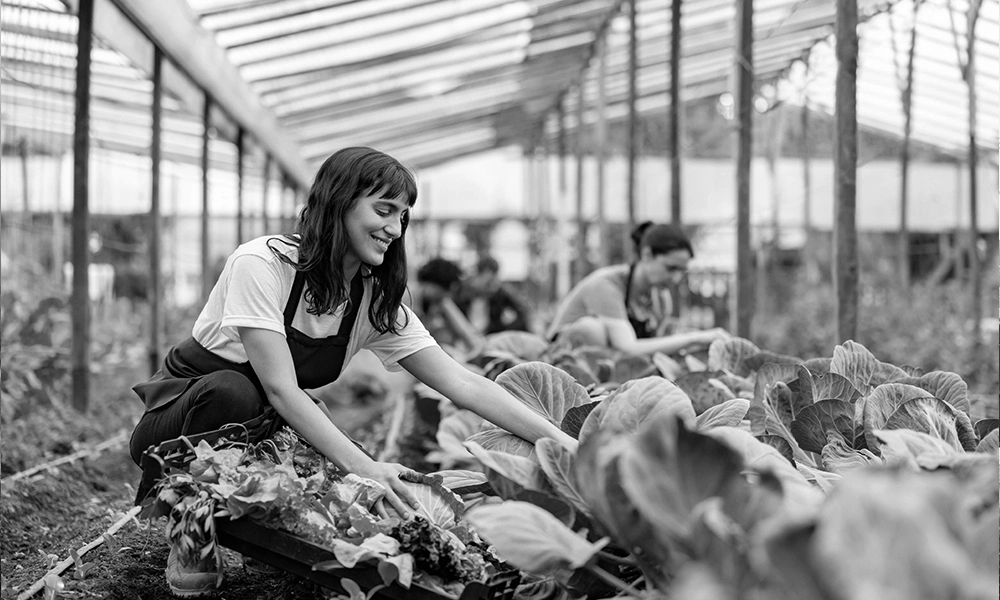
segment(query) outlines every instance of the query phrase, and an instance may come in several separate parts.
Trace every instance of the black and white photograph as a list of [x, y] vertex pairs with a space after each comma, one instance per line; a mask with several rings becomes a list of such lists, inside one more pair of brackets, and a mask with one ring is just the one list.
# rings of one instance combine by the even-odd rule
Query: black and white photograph
[[0, 0], [0, 600], [997, 600], [1000, 578], [1000, 0]]

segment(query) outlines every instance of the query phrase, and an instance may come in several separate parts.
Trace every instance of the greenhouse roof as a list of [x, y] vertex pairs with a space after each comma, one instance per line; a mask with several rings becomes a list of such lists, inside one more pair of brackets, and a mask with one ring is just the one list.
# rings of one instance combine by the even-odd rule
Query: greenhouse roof
[[[606, 31], [605, 115], [611, 123], [625, 121], [628, 111], [628, 18], [621, 0], [192, 0], [98, 0], [94, 28], [101, 41], [94, 57], [92, 132], [100, 145], [143, 153], [149, 148], [152, 48], [123, 19], [123, 12], [159, 44], [172, 63], [164, 70], [164, 151], [167, 158], [198, 163], [201, 151], [203, 88], [221, 110], [212, 120], [219, 133], [230, 140], [240, 126], [293, 178], [305, 184], [324, 157], [347, 145], [374, 145], [419, 168], [501, 146], [530, 143], [554, 132], [554, 108], [564, 106], [566, 127], [575, 128], [580, 81], [584, 88], [583, 124], [596, 123], [598, 41]], [[76, 0], [3, 0], [3, 83], [4, 123], [45, 133], [43, 144], [64, 145], [72, 124], [75, 17], [60, 13], [63, 3], [75, 11]], [[835, 0], [755, 0], [754, 68], [760, 109], [790, 101], [833, 112], [836, 65], [831, 48], [836, 6]], [[968, 0], [922, 0], [918, 15], [913, 100], [913, 139], [961, 156], [968, 146], [967, 92], [960, 67], [966, 47]], [[908, 60], [914, 1], [859, 0], [858, 124], [893, 135], [903, 134], [900, 80]], [[717, 97], [724, 106], [734, 77], [736, 0], [686, 0], [682, 5], [681, 98], [686, 101]], [[645, 116], [664, 112], [669, 99], [670, 0], [638, 0], [637, 111]], [[977, 142], [995, 158], [1000, 118], [1000, 31], [997, 0], [983, 0], [976, 32]], [[211, 160], [231, 164], [232, 148], [214, 147]]]

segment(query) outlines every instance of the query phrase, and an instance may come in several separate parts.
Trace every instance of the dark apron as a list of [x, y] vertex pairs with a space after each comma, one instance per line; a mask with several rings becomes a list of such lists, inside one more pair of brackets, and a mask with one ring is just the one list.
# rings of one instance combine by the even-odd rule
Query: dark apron
[[636, 266], [633, 262], [630, 266], [626, 284], [625, 301], [626, 310], [629, 322], [633, 329], [638, 339], [651, 338], [656, 336], [655, 329], [651, 329], [647, 321], [640, 320], [634, 317], [631, 308], [631, 287]]
[[[349, 308], [342, 320], [337, 334], [320, 339], [312, 338], [293, 328], [291, 324], [301, 297], [305, 281], [303, 272], [297, 271], [283, 314], [286, 339], [294, 364], [298, 386], [302, 389], [318, 388], [336, 380], [343, 368], [350, 336], [359, 311], [363, 294], [363, 280], [360, 270], [351, 283]], [[202, 376], [221, 370], [231, 370], [244, 374], [255, 386], [266, 406], [267, 398], [260, 381], [249, 362], [237, 363], [214, 354], [191, 337], [171, 348], [164, 360], [163, 366], [150, 380], [132, 388], [145, 403], [147, 412], [160, 409], [172, 403]]]

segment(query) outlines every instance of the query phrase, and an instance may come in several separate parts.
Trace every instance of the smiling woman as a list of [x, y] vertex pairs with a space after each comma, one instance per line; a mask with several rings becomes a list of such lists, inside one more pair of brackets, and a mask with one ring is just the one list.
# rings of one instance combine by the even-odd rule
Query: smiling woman
[[[451, 400], [530, 442], [547, 436], [573, 448], [577, 443], [557, 427], [516, 400], [496, 384], [465, 369], [444, 353], [413, 313], [400, 302], [406, 287], [405, 231], [418, 190], [413, 174], [395, 159], [371, 148], [346, 148], [329, 157], [319, 169], [294, 234], [264, 236], [243, 244], [230, 256], [189, 337], [169, 351], [159, 372], [134, 388], [147, 407], [133, 433], [129, 450], [137, 464], [146, 448], [177, 437], [215, 430], [229, 423], [250, 421], [271, 406], [282, 422], [293, 428], [323, 455], [344, 470], [378, 482], [385, 489], [385, 501], [405, 517], [417, 501], [398, 476], [411, 472], [400, 464], [379, 462], [340, 431], [310, 391], [334, 382], [352, 357], [363, 348], [373, 351], [390, 371], [401, 367]], [[222, 582], [218, 556], [211, 554], [190, 564], [172, 547], [166, 573], [172, 592], [188, 597], [212, 593]], [[387, 512], [381, 501], [374, 507], [381, 515]]]

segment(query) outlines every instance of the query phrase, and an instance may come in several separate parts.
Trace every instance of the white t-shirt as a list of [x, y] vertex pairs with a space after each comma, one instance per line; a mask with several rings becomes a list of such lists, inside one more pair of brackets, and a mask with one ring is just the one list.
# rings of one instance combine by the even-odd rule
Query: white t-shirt
[[[270, 330], [285, 335], [283, 312], [293, 284], [296, 269], [277, 257], [268, 246], [268, 240], [276, 240], [270, 245], [293, 261], [297, 261], [298, 247], [277, 241], [276, 236], [269, 235], [252, 240], [242, 245], [229, 257], [223, 270], [193, 328], [193, 338], [211, 352], [234, 362], [245, 363], [248, 359], [236, 327], [250, 327]], [[388, 370], [397, 371], [402, 368], [396, 362], [420, 350], [437, 344], [410, 309], [401, 305], [398, 314], [398, 334], [378, 333], [367, 316], [372, 297], [372, 279], [364, 279], [364, 293], [347, 349], [344, 363], [345, 367], [356, 353], [364, 348], [373, 351]], [[334, 313], [317, 316], [308, 313], [303, 289], [291, 326], [311, 338], [323, 338], [337, 334], [342, 318], [344, 306], [339, 307]]]

